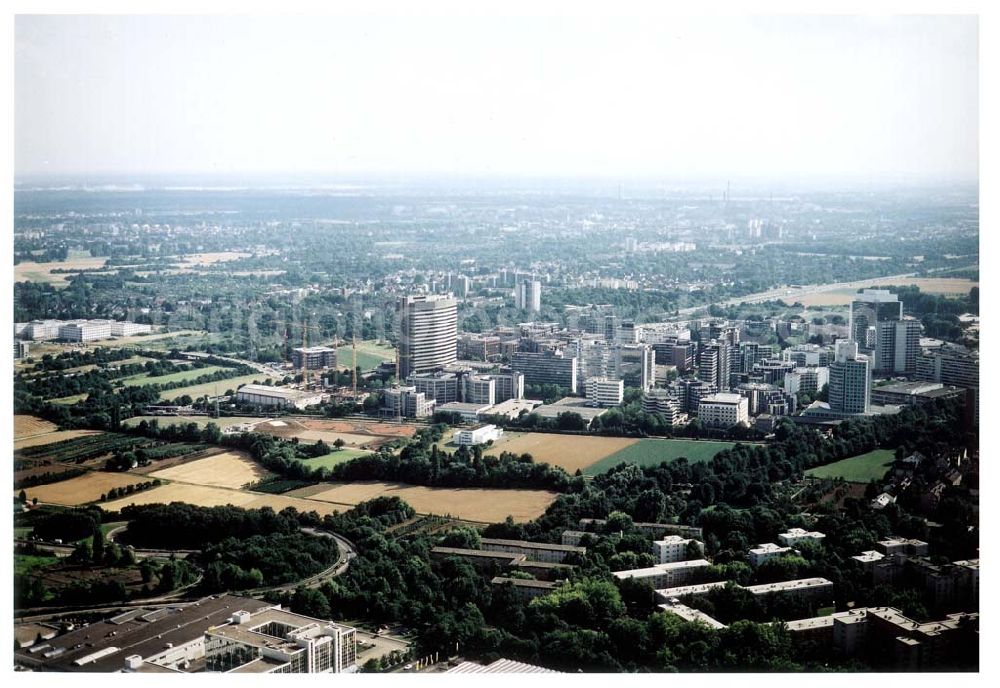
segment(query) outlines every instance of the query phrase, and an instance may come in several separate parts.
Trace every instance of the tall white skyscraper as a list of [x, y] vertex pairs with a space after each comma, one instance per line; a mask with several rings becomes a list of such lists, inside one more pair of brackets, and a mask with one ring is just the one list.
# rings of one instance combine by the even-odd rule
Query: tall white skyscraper
[[401, 297], [397, 306], [399, 342], [398, 347], [400, 379], [405, 379], [412, 373], [439, 369], [457, 361], [457, 302], [449, 295], [422, 295]]
[[516, 285], [514, 291], [515, 307], [521, 309], [536, 313], [541, 311], [541, 282], [537, 280], [526, 281], [521, 282]]

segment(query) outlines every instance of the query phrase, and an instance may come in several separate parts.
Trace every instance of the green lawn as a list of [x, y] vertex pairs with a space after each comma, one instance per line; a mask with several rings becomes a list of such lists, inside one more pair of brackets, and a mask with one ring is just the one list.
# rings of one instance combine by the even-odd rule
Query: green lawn
[[58, 563], [59, 559], [53, 556], [42, 556], [15, 554], [14, 559], [14, 566], [15, 574], [21, 574], [26, 573], [34, 569], [47, 566]]
[[810, 469], [805, 474], [810, 477], [825, 478], [841, 478], [850, 482], [865, 483], [883, 478], [894, 460], [894, 451], [880, 449], [868, 453]]
[[[364, 372], [375, 368], [384, 361], [395, 361], [396, 352], [394, 347], [387, 345], [380, 345], [373, 341], [358, 341], [357, 346], [357, 364]], [[337, 348], [337, 366], [341, 369], [345, 368], [350, 369], [352, 364], [352, 346], [348, 344]]]
[[213, 396], [217, 393], [222, 396], [228, 390], [236, 391], [240, 385], [256, 382], [262, 383], [269, 377], [261, 372], [232, 378], [164, 391], [160, 395], [160, 400], [172, 400], [188, 394], [193, 400], [206, 395]]
[[221, 366], [212, 365], [207, 367], [184, 370], [176, 373], [153, 377], [150, 377], [146, 374], [137, 375], [122, 379], [121, 382], [124, 386], [140, 386], [150, 384], [164, 384], [192, 380], [204, 375], [228, 369]]
[[634, 444], [604, 458], [583, 471], [587, 475], [596, 475], [602, 473], [619, 464], [629, 462], [645, 467], [654, 466], [664, 461], [685, 457], [692, 463], [709, 461], [719, 452], [734, 446], [732, 442], [677, 439], [642, 439]]
[[367, 455], [373, 452], [349, 448], [342, 449], [322, 456], [304, 460], [301, 461], [311, 468], [331, 468], [334, 466], [358, 457]]

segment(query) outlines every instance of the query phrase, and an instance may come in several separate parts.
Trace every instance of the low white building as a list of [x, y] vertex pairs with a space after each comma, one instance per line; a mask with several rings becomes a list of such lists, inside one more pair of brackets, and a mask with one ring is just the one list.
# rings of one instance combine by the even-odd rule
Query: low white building
[[126, 321], [113, 321], [111, 324], [111, 336], [132, 336], [142, 334], [147, 334], [152, 332], [152, 325], [148, 324], [144, 324]]
[[791, 528], [786, 532], [778, 535], [779, 542], [783, 545], [791, 547], [798, 543], [806, 541], [821, 542], [825, 538], [825, 534], [817, 531], [807, 531], [801, 528]]
[[237, 398], [239, 402], [252, 404], [260, 406], [285, 408], [290, 407], [302, 409], [322, 402], [322, 394], [318, 392], [308, 392], [278, 387], [274, 387], [263, 385], [248, 384], [239, 388], [237, 392]]
[[455, 402], [449, 402], [437, 406], [435, 411], [447, 412], [459, 415], [464, 422], [474, 422], [478, 420], [481, 415], [488, 414], [492, 408], [490, 404]]
[[42, 341], [53, 340], [59, 338], [59, 331], [64, 321], [48, 319], [46, 320], [36, 320], [32, 321], [26, 325], [22, 332], [25, 337], [33, 341]]
[[454, 439], [455, 444], [461, 446], [471, 446], [484, 444], [498, 439], [503, 435], [503, 430], [492, 424], [485, 424], [474, 428], [468, 429], [464, 429], [455, 434]]
[[672, 587], [690, 584], [712, 564], [703, 558], [694, 560], [660, 564], [645, 568], [614, 572], [611, 574], [620, 580], [633, 578], [650, 583], [656, 589]]
[[82, 342], [106, 339], [112, 337], [112, 327], [113, 321], [107, 320], [74, 320], [62, 324], [59, 328], [58, 339], [73, 342]]
[[620, 379], [614, 380], [604, 377], [590, 377], [585, 382], [585, 393], [588, 405], [599, 407], [610, 407], [622, 405], [624, 397], [624, 381]]
[[725, 393], [717, 393], [702, 398], [699, 403], [697, 414], [699, 420], [704, 426], [713, 427], [727, 428], [741, 423], [745, 425], [749, 423], [749, 402], [747, 398], [739, 394]]
[[689, 559], [688, 552], [689, 544], [693, 543], [698, 549], [698, 558], [703, 555], [703, 544], [697, 540], [687, 539], [677, 535], [670, 535], [661, 540], [653, 541], [652, 546], [652, 553], [657, 562], [661, 564], [682, 561]]
[[794, 551], [789, 547], [782, 547], [774, 543], [764, 543], [755, 548], [751, 548], [748, 552], [748, 559], [751, 566], [755, 568], [770, 560], [784, 555]]

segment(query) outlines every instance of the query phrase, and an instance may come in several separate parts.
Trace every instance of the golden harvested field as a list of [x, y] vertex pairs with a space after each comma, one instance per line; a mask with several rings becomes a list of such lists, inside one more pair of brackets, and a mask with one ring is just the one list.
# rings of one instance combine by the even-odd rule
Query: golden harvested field
[[101, 505], [107, 511], [115, 511], [129, 505], [180, 502], [207, 507], [229, 505], [245, 508], [261, 508], [267, 505], [276, 511], [292, 506], [300, 511], [315, 511], [322, 515], [344, 510], [331, 503], [306, 499], [299, 499], [282, 495], [274, 495], [207, 486], [200, 486], [178, 483], [170, 483]]
[[448, 515], [462, 519], [480, 522], [501, 522], [509, 515], [517, 522], [529, 521], [539, 517], [557, 496], [554, 492], [539, 490], [492, 489], [478, 488], [436, 488], [398, 483], [363, 481], [364, 482], [320, 484], [291, 491], [287, 495], [349, 506], [381, 496], [398, 496], [412, 506], [417, 512], [427, 514]]
[[15, 439], [55, 432], [58, 428], [56, 425], [48, 421], [29, 415], [14, 415], [14, 435]]
[[245, 453], [232, 451], [184, 463], [151, 473], [150, 477], [199, 485], [234, 488], [239, 488], [244, 485], [262, 480], [273, 475], [250, 459]]
[[526, 453], [531, 455], [536, 463], [548, 463], [562, 468], [572, 475], [577, 469], [584, 470], [602, 459], [636, 443], [638, 439], [628, 438], [566, 435], [546, 433], [506, 433], [484, 453], [496, 456], [505, 451], [520, 454]]
[[40, 502], [69, 506], [76, 506], [99, 500], [101, 495], [107, 493], [110, 489], [149, 481], [147, 479], [120, 473], [113, 473], [93, 471], [80, 476], [59, 482], [25, 489], [29, 501], [37, 497]]
[[19, 439], [15, 439], [14, 448], [16, 450], [24, 449], [30, 447], [39, 446], [90, 435], [100, 434], [100, 431], [88, 430], [69, 430], [67, 431], [61, 431]]
[[61, 262], [37, 263], [29, 261], [22, 262], [14, 266], [14, 282], [26, 281], [52, 284], [63, 287], [72, 273], [52, 273], [53, 269], [76, 270], [103, 267], [107, 261], [107, 257], [80, 257]]
[[[917, 285], [922, 292], [950, 296], [965, 295], [974, 287], [980, 286], [978, 281], [961, 278], [883, 278], [864, 281], [864, 288], [877, 288], [891, 285], [898, 286]], [[844, 288], [819, 292], [790, 295], [782, 298], [786, 303], [799, 302], [806, 306], [848, 306], [858, 292], [855, 288]]]

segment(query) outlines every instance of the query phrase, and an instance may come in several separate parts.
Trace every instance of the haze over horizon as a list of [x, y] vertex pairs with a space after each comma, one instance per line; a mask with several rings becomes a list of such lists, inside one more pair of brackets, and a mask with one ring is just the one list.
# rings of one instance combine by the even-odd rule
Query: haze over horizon
[[15, 24], [15, 176], [104, 175], [306, 176], [340, 178], [360, 175], [677, 180], [778, 180], [827, 179], [961, 183], [978, 179], [978, 22], [974, 16], [896, 17], [799, 16], [629, 19], [391, 19], [323, 17], [18, 16]]

